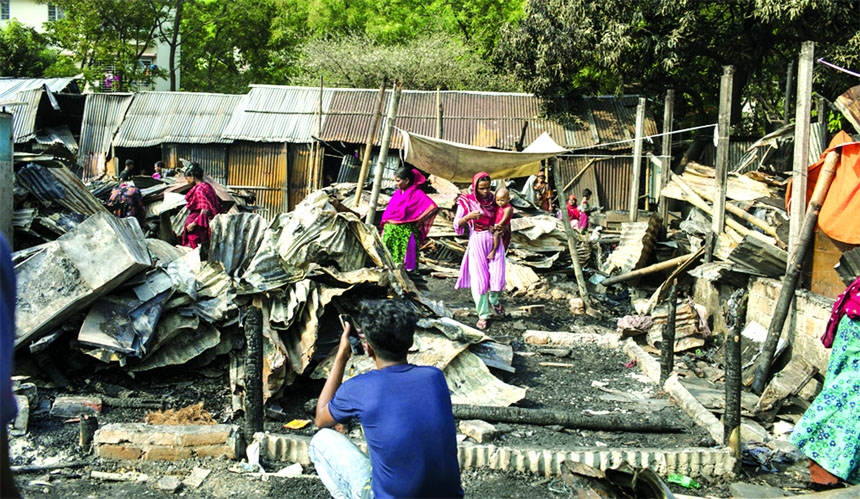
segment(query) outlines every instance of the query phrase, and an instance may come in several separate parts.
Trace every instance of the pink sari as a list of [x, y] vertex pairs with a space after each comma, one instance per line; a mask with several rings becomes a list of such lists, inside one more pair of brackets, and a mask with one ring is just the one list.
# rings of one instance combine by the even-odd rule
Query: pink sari
[[435, 202], [418, 187], [426, 182], [426, 178], [417, 170], [413, 168], [414, 180], [405, 190], [398, 189], [392, 196], [381, 218], [381, 224], [383, 228], [388, 223], [398, 224], [415, 223], [418, 235], [419, 243], [424, 240], [433, 224], [438, 208]]
[[[184, 223], [185, 228], [181, 236], [181, 245], [192, 248], [196, 248], [202, 244], [209, 241], [210, 235], [210, 222], [219, 213], [220, 201], [214, 189], [210, 184], [201, 181], [194, 185], [185, 196], [187, 208], [190, 212]], [[197, 226], [189, 231], [187, 227], [191, 222]]]
[[455, 234], [462, 235], [466, 230], [458, 225], [459, 220], [472, 211], [478, 210], [482, 212], [481, 218], [467, 222], [470, 229], [468, 245], [461, 264], [459, 276], [454, 289], [465, 288], [471, 288], [474, 297], [482, 295], [490, 291], [498, 292], [504, 290], [506, 285], [505, 264], [505, 251], [500, 249], [492, 261], [487, 258], [493, 246], [493, 234], [488, 228], [495, 223], [497, 206], [492, 192], [484, 199], [477, 199], [476, 194], [476, 186], [478, 179], [490, 176], [484, 172], [480, 172], [473, 177], [471, 192], [467, 195], [462, 195], [458, 198], [454, 224]]

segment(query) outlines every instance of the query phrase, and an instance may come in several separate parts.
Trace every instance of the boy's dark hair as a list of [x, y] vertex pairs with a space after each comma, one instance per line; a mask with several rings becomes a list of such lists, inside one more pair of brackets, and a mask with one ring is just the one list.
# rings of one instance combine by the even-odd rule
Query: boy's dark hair
[[365, 338], [380, 358], [389, 361], [406, 361], [408, 349], [412, 346], [417, 317], [413, 310], [402, 300], [386, 299], [388, 300], [367, 300], [362, 303], [359, 321]]
[[592, 191], [589, 189], [587, 188], [583, 190], [583, 196], [586, 197], [591, 197], [592, 195]]

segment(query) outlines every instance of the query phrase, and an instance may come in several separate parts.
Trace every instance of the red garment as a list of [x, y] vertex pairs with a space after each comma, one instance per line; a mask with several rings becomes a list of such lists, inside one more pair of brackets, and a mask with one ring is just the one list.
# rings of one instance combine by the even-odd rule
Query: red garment
[[501, 228], [501, 240], [505, 248], [509, 248], [512, 235], [511, 222], [515, 209], [510, 203], [506, 205], [498, 208], [494, 222], [495, 225]]
[[476, 231], [484, 231], [494, 224], [497, 210], [494, 194], [491, 191], [486, 198], [478, 198], [476, 192], [478, 180], [482, 178], [490, 178], [488, 173], [484, 172], [479, 172], [473, 175], [471, 193], [458, 196], [457, 204], [464, 208], [464, 215], [477, 210], [483, 214], [477, 219], [472, 221], [472, 229]]
[[858, 276], [835, 301], [825, 332], [820, 339], [826, 348], [831, 348], [834, 339], [838, 329], [839, 324], [843, 316], [847, 315], [854, 320], [860, 319], [860, 276]]
[[419, 239], [419, 243], [425, 239], [434, 221], [438, 207], [434, 201], [418, 187], [427, 180], [418, 170], [413, 169], [414, 181], [404, 190], [397, 190], [392, 196], [381, 218], [381, 226], [384, 227], [386, 223], [402, 224], [407, 223], [415, 223]]
[[[200, 181], [191, 188], [185, 197], [189, 214], [185, 221], [181, 241], [182, 246], [186, 246], [193, 249], [210, 240], [210, 221], [219, 213], [220, 201], [214, 189], [210, 184]], [[187, 227], [191, 222], [197, 225], [190, 232]]]

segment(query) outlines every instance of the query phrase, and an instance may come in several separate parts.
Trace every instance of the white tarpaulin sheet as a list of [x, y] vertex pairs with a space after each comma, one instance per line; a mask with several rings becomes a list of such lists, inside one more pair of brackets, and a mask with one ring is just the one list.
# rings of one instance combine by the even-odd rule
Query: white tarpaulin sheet
[[453, 182], [471, 182], [473, 175], [478, 172], [484, 171], [490, 174], [492, 178], [514, 178], [527, 176], [538, 173], [540, 161], [568, 151], [559, 145], [545, 132], [522, 152], [508, 151], [478, 147], [437, 139], [400, 130], [403, 136], [405, 155], [405, 161], [422, 170]]

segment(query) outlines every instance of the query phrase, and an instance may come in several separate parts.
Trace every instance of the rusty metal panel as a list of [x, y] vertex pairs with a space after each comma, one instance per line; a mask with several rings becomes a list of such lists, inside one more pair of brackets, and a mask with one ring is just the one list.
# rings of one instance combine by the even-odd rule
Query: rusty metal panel
[[288, 161], [290, 168], [288, 207], [290, 211], [308, 195], [312, 189], [313, 183], [312, 179], [313, 171], [313, 153], [311, 144], [289, 144], [288, 149]]
[[288, 200], [287, 191], [287, 151], [286, 144], [240, 142], [232, 145], [229, 151], [227, 180], [226, 187], [245, 190], [257, 194], [256, 204], [261, 207], [259, 214], [268, 220], [272, 220], [279, 214], [285, 212]]
[[162, 148], [162, 157], [166, 167], [180, 171], [184, 168], [180, 158], [190, 161], [196, 161], [203, 169], [204, 173], [223, 185], [227, 184], [227, 158], [228, 150], [226, 145], [220, 144], [172, 144], [165, 144]]
[[165, 143], [231, 143], [230, 139], [221, 136], [235, 110], [245, 96], [241, 95], [182, 92], [142, 92], [136, 94], [114, 139], [114, 146], [134, 148], [154, 146]]

